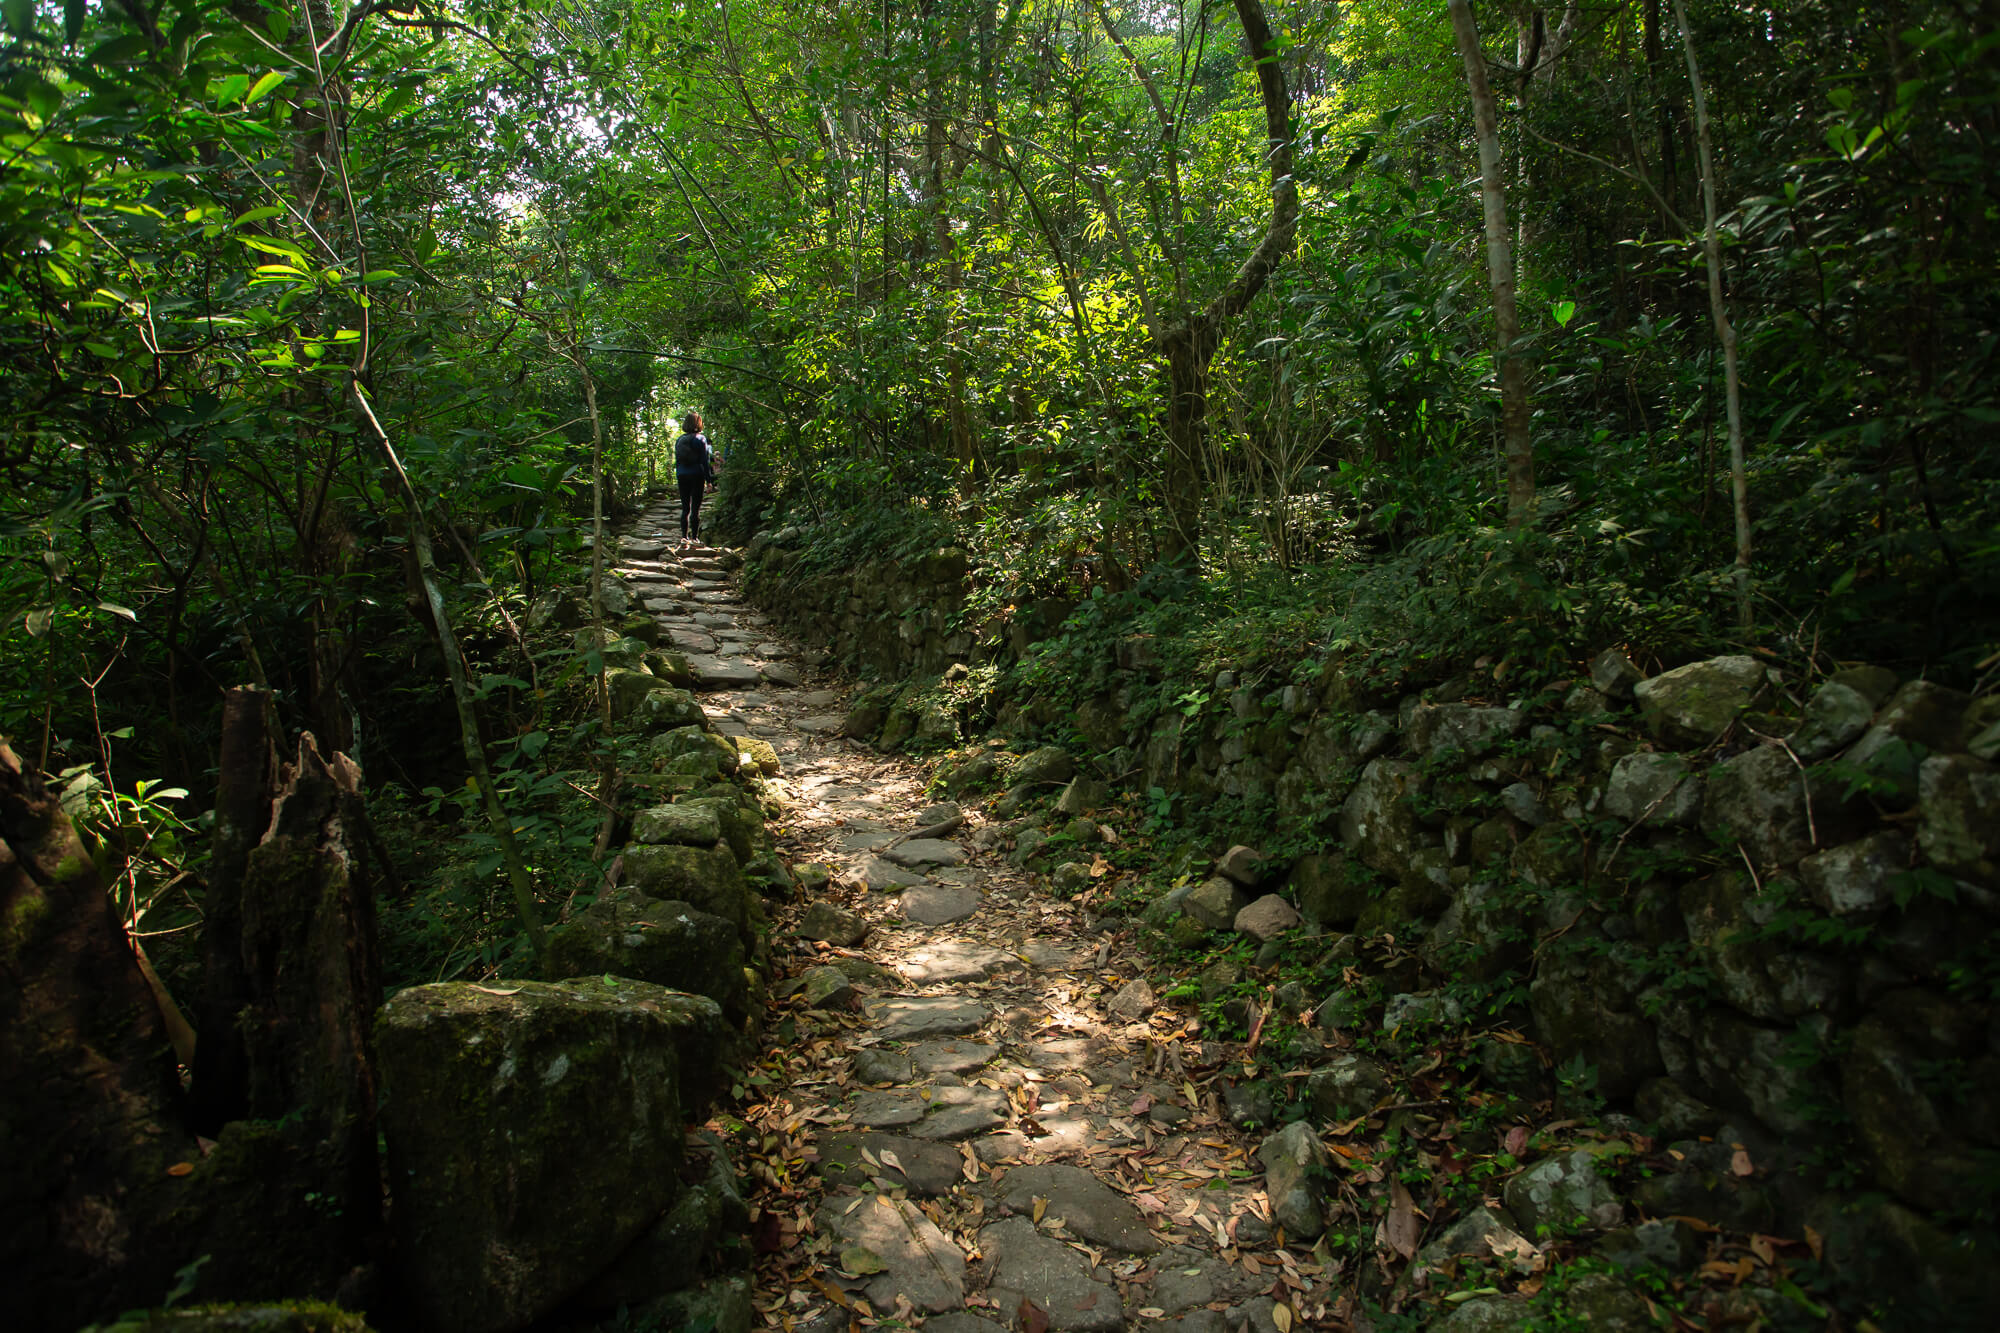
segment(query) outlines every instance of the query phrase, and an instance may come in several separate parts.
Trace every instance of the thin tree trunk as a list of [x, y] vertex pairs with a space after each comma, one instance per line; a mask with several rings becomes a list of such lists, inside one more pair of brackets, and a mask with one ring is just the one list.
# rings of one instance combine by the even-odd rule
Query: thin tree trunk
[[482, 800], [491, 832], [506, 864], [519, 921], [539, 965], [546, 958], [546, 941], [534, 895], [533, 879], [514, 840], [512, 823], [499, 798], [484, 751], [472, 690], [458, 640], [452, 627], [436, 569], [428, 525], [419, 498], [386, 433], [366, 399], [357, 372], [350, 389], [364, 428], [374, 443], [402, 503], [409, 526], [409, 539], [432, 619], [438, 634], [457, 713], [462, 746], [471, 781]]
[[1507, 223], [1496, 105], [1488, 77], [1486, 62], [1468, 0], [1448, 0], [1457, 45], [1466, 69], [1481, 167], [1482, 195], [1489, 279], [1495, 315], [1497, 359], [1502, 401], [1503, 460], [1506, 480], [1508, 525], [1515, 528], [1529, 520], [1536, 499], [1525, 358], [1517, 351], [1520, 329], [1515, 299], [1515, 274]]
[[1704, 90], [1690, 28], [1682, 0], [1673, 0], [1673, 9], [1681, 33], [1695, 111], [1700, 174], [1704, 207], [1704, 242], [1710, 310], [1723, 357], [1727, 425], [1729, 445], [1736, 545], [1734, 578], [1737, 594], [1739, 627], [1747, 633], [1752, 624], [1750, 585], [1752, 550], [1744, 440], [1742, 428], [1736, 334], [1728, 316], [1724, 295], [1711, 131]]

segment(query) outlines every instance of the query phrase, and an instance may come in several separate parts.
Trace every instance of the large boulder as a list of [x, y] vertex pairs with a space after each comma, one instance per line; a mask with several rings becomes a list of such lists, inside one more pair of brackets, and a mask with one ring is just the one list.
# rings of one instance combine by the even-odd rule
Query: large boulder
[[1815, 832], [1821, 845], [1837, 839], [1846, 827], [1841, 793], [1829, 783], [1809, 779], [1795, 759], [1780, 746], [1759, 746], [1712, 768], [1703, 801], [1700, 827], [1704, 833], [1729, 843], [1739, 843], [1760, 871], [1791, 864], [1815, 850]]
[[2000, 884], [2000, 771], [1988, 762], [1966, 755], [1931, 757], [1921, 767], [1922, 816], [1918, 838], [1925, 855], [1933, 866], [1952, 875], [1990, 885]]
[[714, 999], [733, 1023], [749, 1016], [750, 998], [741, 933], [735, 923], [679, 900], [651, 898], [626, 884], [604, 893], [572, 921], [549, 932], [547, 972], [553, 978], [594, 975], [623, 977]]
[[1700, 808], [1702, 793], [1701, 779], [1692, 775], [1684, 758], [1672, 753], [1640, 752], [1624, 756], [1615, 764], [1604, 791], [1604, 809], [1607, 814], [1632, 824], [1641, 822], [1654, 827], [1680, 826], [1692, 822]]
[[1421, 783], [1416, 766], [1402, 760], [1372, 759], [1342, 806], [1339, 824], [1341, 836], [1348, 850], [1369, 866], [1393, 874], [1401, 874], [1420, 841], [1411, 796]]
[[1582, 959], [1552, 959], [1540, 969], [1530, 988], [1530, 1006], [1538, 1037], [1561, 1062], [1578, 1056], [1597, 1069], [1597, 1090], [1609, 1099], [1628, 1098], [1649, 1078], [1663, 1071], [1653, 1023], [1641, 1014], [1613, 1006], [1613, 1001], [1623, 999], [1616, 986], [1600, 984]]
[[1485, 754], [1519, 733], [1525, 722], [1526, 714], [1522, 709], [1478, 706], [1458, 703], [1417, 706], [1411, 717], [1408, 732], [1412, 746], [1420, 755], [1431, 757], [1448, 751], [1473, 759]]
[[1798, 725], [1787, 739], [1787, 743], [1805, 762], [1816, 762], [1830, 756], [1858, 739], [1868, 728], [1874, 716], [1874, 703], [1853, 686], [1837, 681], [1829, 681], [1821, 686], [1807, 703]]
[[1728, 656], [1690, 664], [1637, 683], [1633, 688], [1645, 724], [1656, 739], [1671, 747], [1702, 748], [1719, 739], [1743, 712], [1761, 700], [1767, 685], [1766, 668], [1748, 656]]
[[1181, 909], [1184, 914], [1212, 930], [1229, 930], [1234, 928], [1237, 916], [1252, 903], [1248, 894], [1232, 880], [1218, 875], [1209, 878], [1183, 899]]
[[1291, 869], [1290, 886], [1301, 913], [1307, 920], [1328, 926], [1345, 927], [1352, 924], [1366, 908], [1372, 895], [1366, 872], [1358, 873], [1344, 854], [1335, 851], [1305, 855]]
[[1765, 930], [1801, 897], [1796, 879], [1777, 877], [1760, 888], [1742, 870], [1728, 870], [1684, 885], [1677, 896], [1693, 959], [1705, 965], [1720, 997], [1733, 1007], [1756, 1018], [1773, 1021], [1820, 1013], [1837, 1013], [1845, 1004], [1846, 967], [1835, 957], [1788, 948], [1782, 938], [1770, 936]]
[[1075, 774], [1075, 760], [1067, 751], [1051, 746], [1034, 750], [1019, 760], [1010, 776], [1010, 786], [1041, 786], [1067, 783]]
[[1859, 1142], [1873, 1165], [1876, 1182], [1913, 1205], [1936, 1212], [1955, 1213], [1978, 1207], [1980, 1167], [1970, 1146], [1950, 1132], [1923, 1075], [1937, 1065], [1900, 1033], [1878, 1017], [1859, 1023], [1840, 1065], [1843, 1102]]
[[409, 1293], [426, 1327], [471, 1333], [518, 1329], [553, 1310], [657, 1220], [679, 1193], [687, 1087], [719, 1083], [716, 1059], [725, 1031], [715, 1002], [636, 982], [591, 978], [554, 983], [518, 982], [492, 987], [447, 982], [404, 990], [384, 1004], [376, 1028], [398, 1249]]

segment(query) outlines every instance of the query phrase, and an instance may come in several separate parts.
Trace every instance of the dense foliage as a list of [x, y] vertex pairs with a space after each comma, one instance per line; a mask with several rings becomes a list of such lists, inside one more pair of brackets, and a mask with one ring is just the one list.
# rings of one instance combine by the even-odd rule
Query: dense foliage
[[[794, 515], [845, 520], [853, 546], [957, 534], [993, 574], [983, 605], [1107, 593], [1105, 608], [1223, 645], [1238, 608], [1298, 604], [1273, 634], [1297, 647], [1385, 635], [1412, 651], [1560, 656], [1611, 639], [1671, 657], [1735, 636], [1721, 360], [1706, 298], [1692, 54], [1706, 89], [1729, 316], [1740, 343], [1757, 642], [1794, 656], [1875, 657], [1967, 683], [1991, 668], [2000, 573], [1994, 383], [2000, 66], [1990, 12], [1957, 2], [1741, 7], [1633, 3], [1477, 9], [1497, 90], [1540, 494], [1530, 524], [1502, 535], [1495, 358], [1466, 85], [1441, 7], [1390, 3], [1113, 5], [1096, 0], [940, 0], [870, 9], [788, 0], [733, 4], [263, 0], [8, 1], [0, 57], [0, 644], [0, 727], [137, 847], [175, 847], [162, 781], [207, 798], [220, 686], [268, 683], [284, 717], [442, 810], [467, 769], [443, 699], [446, 653], [471, 664], [484, 736], [530, 805], [554, 766], [594, 764], [588, 706], [557, 686], [589, 661], [536, 656], [519, 630], [537, 593], [576, 577], [597, 408], [612, 501], [651, 480], [679, 409], [704, 407], [726, 462], [719, 517], [738, 534]], [[406, 467], [443, 568], [457, 636], [430, 615], [391, 453]], [[1245, 56], [1245, 19], [1271, 25], [1262, 75]]]

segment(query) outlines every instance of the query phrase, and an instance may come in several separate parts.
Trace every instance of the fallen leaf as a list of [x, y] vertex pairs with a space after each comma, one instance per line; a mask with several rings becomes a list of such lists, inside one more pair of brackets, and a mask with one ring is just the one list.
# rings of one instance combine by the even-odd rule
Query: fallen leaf
[[1741, 1177], [1746, 1177], [1754, 1174], [1755, 1168], [1747, 1151], [1740, 1145], [1736, 1145], [1731, 1155], [1731, 1170], [1734, 1175]]
[[519, 994], [522, 988], [518, 987], [512, 988], [493, 988], [479, 985], [475, 985], [471, 988], [486, 994], [503, 997]]
[[1504, 1140], [1504, 1149], [1511, 1156], [1518, 1157], [1525, 1151], [1530, 1133], [1526, 1126], [1516, 1125], [1508, 1130]]
[[864, 1247], [856, 1245], [845, 1247], [840, 1253], [840, 1264], [844, 1273], [856, 1277], [886, 1272], [886, 1265], [880, 1257]]
[[1274, 1305], [1271, 1314], [1272, 1321], [1279, 1333], [1289, 1333], [1293, 1323], [1293, 1313], [1288, 1304], [1279, 1303]]
[[1041, 1196], [1037, 1196], [1033, 1198], [1032, 1215], [1033, 1223], [1040, 1224], [1045, 1214], [1048, 1204], [1047, 1198]]
[[881, 1163], [889, 1168], [907, 1173], [896, 1153], [890, 1150], [884, 1150], [880, 1156]]
[[1749, 1247], [1754, 1255], [1767, 1267], [1772, 1266], [1776, 1260], [1775, 1244], [1771, 1238], [1760, 1234], [1755, 1234], [1750, 1238]]
[[183, 1161], [174, 1164], [167, 1168], [167, 1174], [172, 1177], [184, 1177], [192, 1174], [194, 1167], [191, 1162]]
[[1027, 1297], [1023, 1297], [1019, 1304], [1015, 1313], [1016, 1324], [1021, 1333], [1049, 1333], [1049, 1316], [1043, 1309]]
[[1416, 1208], [1413, 1199], [1400, 1180], [1391, 1180], [1391, 1210], [1385, 1226], [1385, 1237], [1390, 1247], [1405, 1259], [1411, 1259], [1416, 1252], [1419, 1230]]
[[1816, 1262], [1821, 1259], [1823, 1247], [1823, 1237], [1818, 1231], [1808, 1225], [1804, 1230], [1804, 1240]]

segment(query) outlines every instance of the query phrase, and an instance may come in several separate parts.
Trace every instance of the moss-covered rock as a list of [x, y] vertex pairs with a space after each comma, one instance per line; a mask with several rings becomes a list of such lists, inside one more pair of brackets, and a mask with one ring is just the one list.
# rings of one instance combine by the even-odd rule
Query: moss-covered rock
[[1655, 739], [1672, 746], [1701, 747], [1716, 742], [1744, 711], [1759, 702], [1767, 689], [1767, 672], [1761, 664], [1746, 656], [1729, 656], [1693, 663], [1639, 682], [1633, 688], [1644, 722]]
[[692, 1137], [689, 1149], [699, 1157], [688, 1166], [701, 1170], [701, 1176], [608, 1270], [593, 1281], [578, 1299], [578, 1305], [601, 1310], [634, 1307], [655, 1298], [694, 1286], [720, 1238], [745, 1232], [750, 1219], [735, 1174], [721, 1140], [704, 1132]]
[[634, 713], [638, 720], [649, 728], [702, 727], [706, 719], [701, 705], [689, 691], [655, 678], [655, 684], [637, 704]]
[[627, 885], [646, 898], [680, 901], [730, 922], [739, 932], [746, 947], [753, 942], [752, 925], [761, 920], [761, 910], [744, 882], [738, 861], [728, 845], [708, 847], [674, 846], [629, 846], [623, 856]]
[[448, 982], [405, 989], [384, 1004], [376, 1028], [398, 1248], [410, 1293], [428, 1328], [481, 1333], [519, 1328], [555, 1308], [657, 1219], [677, 1196], [683, 1145], [683, 1078], [718, 1080], [715, 1059], [724, 1042], [723, 1016], [715, 1002], [636, 982], [591, 978], [554, 983], [514, 982], [494, 988]]
[[549, 933], [547, 973], [554, 978], [595, 975], [623, 977], [713, 999], [734, 1024], [748, 1018], [749, 1000], [744, 973], [745, 949], [738, 924], [678, 900], [650, 898], [626, 884], [603, 894], [575, 920]]

